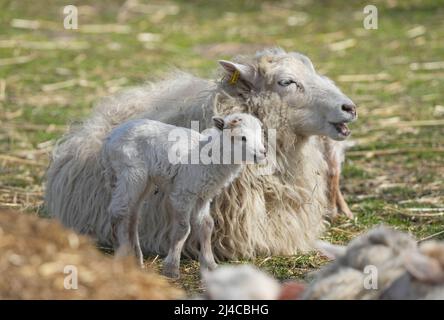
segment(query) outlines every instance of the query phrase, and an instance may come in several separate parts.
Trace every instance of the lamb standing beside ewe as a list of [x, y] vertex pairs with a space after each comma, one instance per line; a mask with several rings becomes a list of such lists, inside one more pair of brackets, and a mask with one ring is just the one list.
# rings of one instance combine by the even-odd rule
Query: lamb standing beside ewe
[[[179, 126], [190, 127], [190, 120], [199, 120], [201, 129], [211, 126], [211, 117], [215, 114], [248, 113], [256, 116], [263, 122], [265, 130], [277, 129], [276, 169], [272, 175], [259, 176], [253, 166], [246, 166], [237, 180], [214, 199], [210, 211], [215, 221], [215, 230], [212, 238], [214, 254], [220, 259], [249, 258], [259, 255], [291, 255], [311, 249], [323, 230], [323, 217], [334, 209], [328, 195], [329, 163], [339, 163], [330, 159], [337, 153], [325, 155], [323, 151], [324, 140], [318, 136], [327, 136], [327, 142], [346, 139], [350, 133], [346, 123], [356, 120], [357, 114], [353, 102], [336, 87], [333, 82], [318, 73], [309, 59], [304, 55], [279, 49], [268, 49], [251, 56], [237, 57], [234, 62], [221, 61], [222, 68], [219, 81], [207, 80], [183, 73], [175, 74], [161, 82], [131, 89], [103, 100], [90, 117], [80, 125], [72, 127], [55, 148], [47, 175], [45, 201], [49, 212], [63, 223], [79, 232], [91, 235], [104, 245], [112, 245], [112, 238], [107, 227], [107, 210], [111, 196], [105, 185], [100, 151], [105, 138], [114, 127], [130, 119], [148, 118]], [[166, 214], [159, 214], [158, 209], [164, 198], [163, 192], [157, 192], [143, 206], [144, 214], [140, 222], [140, 240], [143, 253], [167, 254], [168, 249], [167, 240], [169, 224]], [[197, 256], [199, 252], [198, 242], [191, 235], [184, 248], [187, 254]], [[331, 188], [331, 192], [339, 192], [339, 188]], [[338, 184], [337, 178], [330, 180]], [[332, 175], [340, 175], [338, 170]]]
[[[233, 114], [225, 117], [213, 117], [215, 128], [211, 129], [212, 134], [207, 136], [192, 130], [178, 127], [147, 119], [132, 120], [114, 129], [105, 141], [102, 156], [109, 182], [112, 186], [109, 214], [114, 237], [116, 241], [117, 255], [128, 255], [135, 251], [141, 265], [143, 265], [143, 257], [138, 234], [138, 218], [141, 205], [146, 197], [156, 188], [158, 192], [164, 192], [166, 201], [161, 206], [167, 208], [167, 213], [157, 209], [154, 214], [169, 214], [171, 218], [171, 230], [168, 254], [164, 262], [163, 273], [170, 277], [179, 278], [180, 254], [192, 227], [199, 238], [200, 252], [199, 258], [202, 269], [213, 270], [216, 266], [211, 247], [211, 239], [214, 223], [210, 213], [210, 202], [223, 187], [230, 184], [240, 173], [242, 163], [251, 160], [264, 161], [266, 152], [262, 140], [261, 123], [253, 116], [246, 114]], [[206, 150], [210, 163], [204, 161], [201, 151]], [[197, 152], [198, 158], [192, 161]], [[242, 157], [245, 148], [245, 158]]]

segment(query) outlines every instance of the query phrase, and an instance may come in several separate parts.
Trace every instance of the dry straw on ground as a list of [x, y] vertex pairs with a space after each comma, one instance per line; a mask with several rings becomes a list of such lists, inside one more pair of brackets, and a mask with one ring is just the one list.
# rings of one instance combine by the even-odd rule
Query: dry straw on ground
[[[71, 231], [63, 229], [58, 223], [15, 211], [0, 211], [0, 249], [2, 253], [0, 257], [0, 299], [175, 299], [183, 297], [183, 292], [169, 284], [166, 279], [149, 271], [138, 269], [132, 261], [115, 260], [99, 252], [90, 242], [87, 238], [78, 235]], [[78, 273], [78, 290], [67, 290], [64, 285], [66, 277], [71, 275], [71, 272], [64, 273], [64, 268], [68, 265], [76, 266]], [[67, 283], [72, 284], [68, 277]]]

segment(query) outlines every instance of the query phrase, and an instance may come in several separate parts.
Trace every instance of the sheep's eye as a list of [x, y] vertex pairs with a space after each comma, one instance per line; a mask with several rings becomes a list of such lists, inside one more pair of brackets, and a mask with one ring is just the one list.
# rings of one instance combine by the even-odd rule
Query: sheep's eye
[[285, 87], [291, 85], [291, 84], [295, 84], [298, 90], [299, 90], [303, 91], [304, 89], [303, 85], [300, 83], [294, 80], [290, 79], [286, 79], [278, 81], [278, 84]]
[[295, 83], [295, 81], [290, 79], [286, 79], [282, 80], [279, 80], [278, 83], [280, 86], [288, 86], [292, 84], [293, 83]]
[[247, 141], [247, 138], [244, 136], [242, 136], [242, 141], [245, 142]]

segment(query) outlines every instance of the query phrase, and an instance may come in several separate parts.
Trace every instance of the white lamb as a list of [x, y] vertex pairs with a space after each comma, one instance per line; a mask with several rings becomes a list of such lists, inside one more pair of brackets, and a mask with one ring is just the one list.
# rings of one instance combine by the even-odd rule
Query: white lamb
[[[266, 152], [262, 140], [262, 123], [251, 115], [238, 113], [223, 117], [213, 117], [214, 127], [209, 130], [210, 134], [202, 134], [196, 131], [178, 127], [147, 119], [132, 120], [117, 127], [108, 136], [102, 149], [106, 176], [111, 188], [111, 199], [108, 211], [116, 249], [116, 255], [128, 255], [134, 252], [140, 263], [144, 261], [139, 241], [138, 228], [139, 209], [145, 198], [155, 189], [161, 190], [165, 195], [165, 209], [158, 212], [167, 212], [170, 219], [170, 243], [163, 270], [164, 275], [175, 278], [179, 278], [180, 254], [192, 227], [199, 239], [200, 247], [199, 261], [203, 270], [214, 269], [216, 265], [211, 246], [211, 236], [214, 225], [213, 219], [210, 214], [210, 202], [223, 187], [231, 183], [241, 173], [241, 167], [249, 158], [257, 162], [265, 160]], [[187, 142], [173, 140], [186, 135]], [[199, 155], [206, 149], [207, 160]], [[190, 161], [197, 152], [197, 162]], [[231, 161], [233, 157], [241, 161]]]

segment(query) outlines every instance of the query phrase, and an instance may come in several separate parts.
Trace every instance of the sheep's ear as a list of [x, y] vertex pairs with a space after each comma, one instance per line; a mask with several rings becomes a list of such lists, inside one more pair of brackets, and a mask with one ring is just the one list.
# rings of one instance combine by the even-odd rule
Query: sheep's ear
[[234, 84], [236, 84], [239, 79], [243, 79], [253, 84], [255, 76], [255, 71], [253, 67], [248, 65], [241, 64], [229, 61], [223, 60], [218, 60], [219, 64], [223, 67], [227, 74], [229, 78], [229, 83]]
[[212, 119], [215, 126], [217, 128], [220, 130], [223, 130], [225, 125], [225, 123], [224, 118], [223, 118], [219, 116], [213, 116]]
[[328, 242], [322, 241], [317, 241], [316, 244], [316, 249], [317, 249], [324, 255], [329, 259], [332, 260], [336, 259], [344, 255], [346, 251], [346, 247], [338, 245], [335, 245]]

